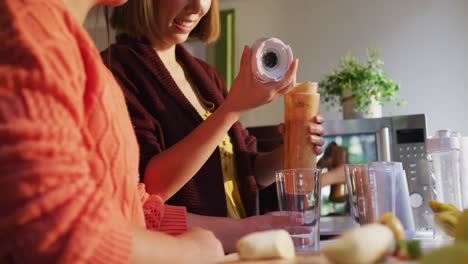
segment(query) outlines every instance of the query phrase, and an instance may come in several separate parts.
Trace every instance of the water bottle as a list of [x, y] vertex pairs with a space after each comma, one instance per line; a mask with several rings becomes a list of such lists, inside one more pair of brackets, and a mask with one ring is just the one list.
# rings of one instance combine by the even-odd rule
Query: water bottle
[[435, 136], [431, 137], [426, 140], [426, 146], [428, 163], [433, 185], [432, 187], [434, 198], [438, 201], [451, 204], [462, 210], [461, 184], [460, 177], [460, 134], [449, 130], [438, 130]]

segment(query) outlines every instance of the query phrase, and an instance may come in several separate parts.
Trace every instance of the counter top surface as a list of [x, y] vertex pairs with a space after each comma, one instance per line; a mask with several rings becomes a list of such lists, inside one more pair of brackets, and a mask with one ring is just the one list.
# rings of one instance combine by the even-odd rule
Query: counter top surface
[[[227, 264], [333, 264], [324, 256], [320, 254], [299, 254], [293, 259], [274, 259], [266, 260], [244, 261], [240, 260], [238, 254], [234, 253], [235, 254], [230, 254], [226, 256], [224, 260], [219, 264]], [[417, 264], [417, 261], [404, 261], [393, 258], [389, 258], [385, 261], [378, 264]]]

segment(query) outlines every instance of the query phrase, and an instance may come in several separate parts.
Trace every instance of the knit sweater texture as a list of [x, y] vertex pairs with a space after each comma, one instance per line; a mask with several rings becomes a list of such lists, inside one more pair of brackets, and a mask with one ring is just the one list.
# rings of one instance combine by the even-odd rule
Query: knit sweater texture
[[165, 206], [160, 197], [147, 195], [139, 182], [138, 169], [139, 153], [138, 146], [121, 89], [102, 62], [99, 53], [83, 27], [77, 22], [61, 0], [2, 0], [0, 6], [0, 112], [0, 263], [127, 263], [131, 252], [133, 238], [128, 224], [145, 226], [172, 234], [178, 234], [186, 230], [186, 213], [183, 207]]
[[[117, 43], [101, 54], [104, 61], [112, 71], [117, 80], [122, 87], [140, 148], [140, 175], [143, 176], [146, 167], [151, 158], [179, 142], [203, 122], [202, 118], [181, 91], [158, 55], [146, 39], [137, 39], [125, 34], [117, 36]], [[189, 212], [212, 216], [227, 216], [227, 210], [220, 153], [217, 148], [191, 180], [184, 185], [178, 192], [167, 201], [168, 204], [186, 206]], [[240, 196], [245, 207], [247, 215], [255, 215], [258, 211], [258, 190], [254, 174], [254, 161], [256, 157], [256, 139], [243, 128], [240, 122], [236, 122], [228, 132], [231, 138], [234, 149]], [[202, 97], [215, 105], [215, 110], [221, 105], [228, 92], [223, 79], [216, 69], [207, 63], [193, 56], [181, 45], [176, 45], [176, 57], [184, 66]], [[195, 155], [192, 153], [184, 153], [183, 155]]]

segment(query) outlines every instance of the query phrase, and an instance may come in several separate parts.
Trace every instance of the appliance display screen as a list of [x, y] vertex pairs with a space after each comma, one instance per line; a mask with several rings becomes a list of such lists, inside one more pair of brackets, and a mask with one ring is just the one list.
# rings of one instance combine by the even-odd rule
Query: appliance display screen
[[424, 129], [420, 128], [421, 129], [408, 129], [398, 130], [396, 131], [397, 137], [397, 143], [399, 144], [412, 143], [424, 143], [425, 140], [424, 135]]

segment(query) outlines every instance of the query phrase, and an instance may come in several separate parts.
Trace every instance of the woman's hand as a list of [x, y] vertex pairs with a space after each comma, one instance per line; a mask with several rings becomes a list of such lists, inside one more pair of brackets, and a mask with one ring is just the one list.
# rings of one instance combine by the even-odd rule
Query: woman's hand
[[224, 256], [224, 251], [221, 243], [215, 236], [213, 232], [200, 228], [196, 227], [190, 229], [186, 232], [178, 236], [182, 243], [184, 243], [192, 250], [181, 252], [181, 254], [186, 254], [193, 253], [193, 256], [189, 259], [193, 259], [193, 263], [215, 263], [222, 260]]
[[253, 76], [251, 69], [251, 48], [245, 46], [241, 60], [240, 71], [233, 83], [224, 104], [228, 106], [231, 111], [241, 114], [257, 107], [273, 101], [279, 97], [282, 96], [293, 88], [295, 84], [298, 61], [297, 58], [293, 61], [287, 73], [281, 81], [275, 82], [262, 83]]
[[[324, 121], [324, 119], [322, 115], [318, 114], [319, 115], [314, 116], [310, 121], [308, 129], [309, 131], [309, 139], [310, 143], [314, 146], [314, 150], [315, 154], [319, 155], [323, 153], [324, 138], [323, 140], [324, 129], [322, 125]], [[285, 130], [284, 124], [280, 124], [278, 128], [281, 135], [283, 135]]]

